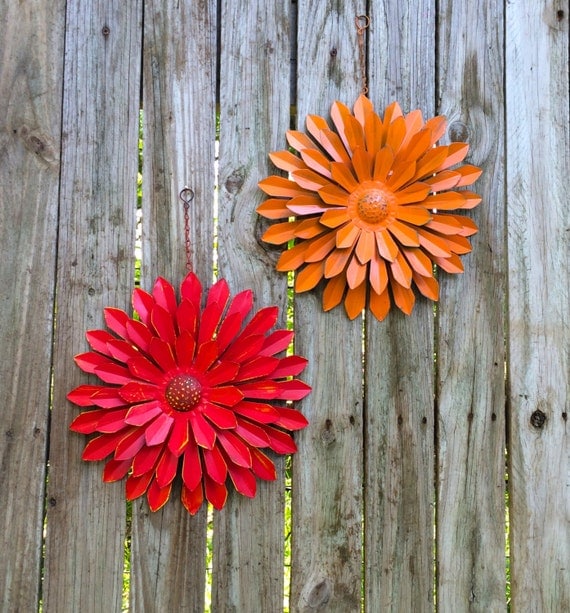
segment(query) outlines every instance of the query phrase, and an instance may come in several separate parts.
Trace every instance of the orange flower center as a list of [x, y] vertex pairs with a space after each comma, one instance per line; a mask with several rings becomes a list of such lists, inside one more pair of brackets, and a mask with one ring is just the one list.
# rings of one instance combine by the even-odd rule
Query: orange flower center
[[166, 388], [165, 397], [171, 408], [177, 411], [188, 411], [197, 406], [201, 399], [202, 386], [195, 378], [189, 375], [178, 375], [171, 380]]
[[378, 181], [365, 181], [358, 186], [350, 195], [348, 199], [348, 209], [354, 220], [363, 222], [364, 227], [384, 225], [393, 212], [394, 202], [394, 196], [392, 192], [386, 188], [384, 184]]

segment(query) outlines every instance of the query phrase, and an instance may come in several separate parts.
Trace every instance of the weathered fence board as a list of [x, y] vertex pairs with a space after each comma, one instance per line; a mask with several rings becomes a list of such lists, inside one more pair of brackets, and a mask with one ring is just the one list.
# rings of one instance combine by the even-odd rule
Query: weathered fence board
[[[352, 322], [347, 319], [342, 306], [328, 313], [322, 312], [321, 295], [319, 291], [297, 296], [295, 302], [295, 326], [301, 332], [297, 338], [296, 351], [310, 359], [305, 378], [313, 385], [313, 392], [302, 404], [311, 426], [298, 434], [299, 454], [293, 457], [293, 498], [291, 610], [297, 612], [316, 610], [347, 612], [360, 610], [361, 588], [362, 480], [362, 338], [361, 317]], [[356, 33], [354, 18], [365, 11], [365, 3], [360, 1], [339, 3], [332, 0], [316, 3], [303, 0], [298, 3], [297, 94], [297, 129], [305, 131], [305, 118], [309, 113], [328, 117], [332, 102], [337, 99], [349, 104], [356, 99], [360, 89]]]
[[11, 3], [0, 4], [0, 23], [6, 24], [0, 42], [0, 183], [2, 194], [0, 209], [0, 344], [2, 351], [0, 362], [0, 399], [2, 431], [0, 437], [0, 489], [2, 495], [0, 521], [0, 609], [7, 611], [31, 611], [37, 608], [40, 583], [46, 464], [45, 460], [49, 421], [51, 350], [58, 198], [62, 61], [65, 13], [64, 2], [54, 2], [48, 5], [40, 0], [21, 6]]
[[[279, 327], [285, 327], [287, 296], [287, 277], [274, 271], [275, 255], [261, 246], [261, 226], [254, 210], [263, 198], [257, 182], [271, 173], [268, 152], [281, 148], [285, 130], [289, 127], [289, 99], [290, 65], [289, 17], [287, 5], [256, 0], [249, 0], [237, 3], [226, 0], [221, 3], [219, 202], [218, 238], [219, 275], [227, 279], [233, 294], [250, 287], [255, 293], [255, 310], [272, 305], [280, 307]], [[250, 501], [232, 490], [225, 509], [215, 516], [212, 610], [221, 612], [258, 611], [277, 611], [283, 608], [284, 518], [284, 458], [273, 456], [278, 474], [277, 482], [258, 482], [256, 498]]]
[[[189, 210], [193, 268], [206, 285], [210, 283], [212, 272], [215, 111], [215, 33], [216, 11], [213, 3], [156, 2], [148, 0], [144, 7], [143, 83], [143, 131], [142, 260], [141, 285], [149, 290], [159, 274], [177, 286], [185, 275], [184, 218], [179, 192], [186, 184], [196, 193]], [[194, 518], [190, 516], [179, 501], [180, 489], [176, 484], [171, 495], [172, 501], [156, 513], [151, 513], [144, 498], [133, 502], [130, 601], [132, 611], [201, 611], [204, 606], [207, 510], [205, 506]]]
[[504, 191], [503, 154], [504, 150], [503, 37], [503, 18], [500, 6], [483, 1], [461, 3], [445, 1], [439, 3], [439, 63], [438, 96], [441, 112], [448, 117], [447, 141], [467, 140], [471, 146], [467, 161], [481, 167], [484, 173], [473, 188], [484, 199], [476, 210], [464, 212], [476, 221], [480, 231], [471, 239], [475, 250], [465, 257], [465, 272], [461, 275], [440, 275], [441, 300], [438, 310], [437, 357], [437, 599], [440, 611], [505, 611], [505, 519], [504, 314], [505, 304]]
[[513, 610], [553, 611], [567, 609], [570, 602], [570, 441], [568, 422], [570, 387], [570, 329], [568, 321], [570, 310], [570, 212], [567, 183], [570, 170], [568, 51], [569, 44], [568, 3], [541, 1], [506, 3], [507, 181], [509, 273], [508, 277], [509, 407], [509, 461], [512, 594]]
[[[382, 323], [370, 317], [366, 327], [366, 397], [364, 440], [365, 458], [364, 468], [365, 505], [364, 537], [365, 553], [365, 599], [367, 611], [431, 611], [433, 607], [434, 428], [433, 337], [434, 325], [433, 304], [419, 299], [410, 318], [395, 308]], [[432, 0], [418, 2], [374, 2], [371, 8], [371, 22], [368, 42], [370, 97], [379, 112], [396, 99], [405, 113], [420, 107], [426, 119], [434, 114], [435, 66], [435, 8]], [[418, 13], [422, 19], [413, 18]]]
[[89, 349], [83, 335], [86, 330], [104, 327], [103, 306], [127, 308], [134, 272], [134, 208], [136, 200], [137, 150], [140, 68], [141, 4], [97, 1], [89, 3], [67, 2], [62, 127], [63, 134], [57, 279], [57, 323], [55, 332], [53, 402], [50, 439], [44, 603], [45, 611], [74, 610], [88, 612], [119, 610], [121, 605], [125, 513], [124, 484], [103, 484], [101, 463], [85, 464], [80, 460], [86, 437], [68, 432], [68, 426], [78, 410], [66, 401], [66, 393], [87, 379], [73, 364], [72, 357]]

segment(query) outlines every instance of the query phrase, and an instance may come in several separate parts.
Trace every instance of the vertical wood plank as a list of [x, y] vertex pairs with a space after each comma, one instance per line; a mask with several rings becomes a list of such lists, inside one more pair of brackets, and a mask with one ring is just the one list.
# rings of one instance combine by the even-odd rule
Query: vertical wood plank
[[[412, 315], [408, 318], [395, 307], [382, 323], [369, 316], [366, 327], [365, 456], [365, 595], [366, 611], [433, 611], [433, 526], [434, 476], [433, 400], [434, 386], [433, 359], [434, 333], [433, 304], [418, 296]], [[378, 1], [371, 4], [371, 23], [368, 42], [370, 81], [370, 96], [379, 114], [396, 99], [405, 113], [420, 107], [425, 119], [433, 116], [435, 73], [435, 8], [433, 0], [402, 2]]]
[[41, 552], [48, 427], [58, 200], [60, 137], [65, 3], [36, 0], [23, 6], [7, 3], [0, 4], [0, 23], [4, 24], [0, 47], [0, 177], [2, 200], [0, 207], [0, 288], [0, 344], [2, 351], [0, 362], [0, 405], [2, 409], [2, 431], [0, 435], [0, 551], [0, 609], [7, 611], [32, 611], [37, 609], [39, 597]]
[[[362, 472], [362, 318], [349, 321], [342, 306], [328, 313], [323, 313], [321, 289], [295, 296], [296, 351], [310, 360], [304, 375], [314, 391], [302, 404], [310, 425], [298, 435], [299, 452], [293, 459], [293, 506], [291, 612], [322, 610], [343, 613], [360, 611], [361, 592]], [[360, 90], [358, 51], [354, 18], [365, 11], [365, 2], [329, 0], [317, 3], [300, 0], [298, 6], [297, 129], [304, 131], [307, 113], [327, 117], [335, 99], [352, 106]]]
[[439, 112], [448, 117], [447, 141], [467, 140], [471, 146], [467, 161], [483, 168], [483, 175], [472, 188], [484, 199], [477, 209], [463, 213], [473, 218], [479, 227], [479, 233], [472, 237], [473, 252], [463, 257], [465, 272], [461, 276], [440, 274], [441, 288], [438, 322], [437, 366], [438, 421], [437, 512], [437, 600], [440, 611], [505, 611], [505, 519], [504, 312], [505, 303], [504, 188], [504, 164], [503, 19], [502, 4], [482, 1], [459, 3], [445, 0], [439, 4]]
[[568, 49], [569, 45], [568, 2], [547, 0], [506, 4], [507, 39], [506, 44], [507, 143], [508, 154], [507, 173], [509, 332], [509, 451], [510, 466], [512, 609], [541, 611], [562, 610], [570, 601], [570, 498], [569, 494], [570, 448], [568, 417], [570, 390], [570, 329], [568, 324], [570, 263], [570, 213], [567, 182], [570, 171]]
[[125, 514], [124, 483], [102, 484], [102, 463], [83, 463], [80, 457], [87, 438], [69, 431], [68, 426], [78, 410], [64, 398], [69, 391], [86, 380], [86, 376], [73, 365], [73, 356], [88, 349], [84, 336], [85, 330], [104, 327], [102, 307], [110, 305], [128, 309], [134, 274], [134, 209], [136, 201], [137, 145], [140, 71], [141, 2], [95, 2], [86, 3], [67, 2], [64, 76], [63, 136], [57, 286], [57, 325], [55, 333], [53, 403], [50, 440], [44, 604], [45, 611], [118, 611], [121, 606]]
[[[185, 259], [183, 205], [177, 196], [186, 184], [196, 193], [190, 209], [191, 244], [193, 255], [193, 268], [207, 287], [212, 276], [215, 117], [216, 1], [181, 3], [173, 0], [166, 2], [146, 0], [144, 11], [143, 88], [143, 169], [142, 242], [143, 256], [141, 285], [150, 291], [157, 275], [165, 277], [177, 287], [185, 274]], [[205, 506], [195, 517], [190, 516], [180, 501], [180, 484], [176, 483], [168, 504], [156, 513], [150, 512], [146, 499], [137, 500], [133, 505], [133, 524], [131, 558], [131, 607], [133, 611], [202, 611], [204, 606], [205, 559], [207, 511]]]
[[[233, 294], [247, 288], [254, 289], [256, 309], [272, 305], [280, 307], [279, 327], [284, 327], [287, 301], [286, 278], [274, 270], [275, 254], [261, 242], [261, 221], [254, 210], [264, 197], [256, 183], [270, 174], [268, 152], [282, 148], [284, 131], [289, 127], [289, 88], [290, 80], [289, 4], [250, 0], [238, 3], [221, 0], [219, 203], [219, 275], [227, 279]], [[231, 489], [225, 509], [215, 515], [214, 554], [212, 609], [217, 612], [278, 611], [283, 609], [284, 459], [273, 455], [279, 478], [274, 482], [259, 482], [256, 497], [248, 500]]]

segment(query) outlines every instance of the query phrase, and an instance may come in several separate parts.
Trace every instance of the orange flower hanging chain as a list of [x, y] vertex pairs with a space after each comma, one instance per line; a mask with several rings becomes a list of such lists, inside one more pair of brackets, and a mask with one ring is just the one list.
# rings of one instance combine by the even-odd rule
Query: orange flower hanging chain
[[355, 103], [353, 112], [341, 102], [334, 102], [331, 108], [332, 127], [323, 117], [308, 115], [306, 120], [307, 134], [292, 129], [287, 132], [287, 143], [298, 155], [286, 150], [270, 153], [270, 159], [277, 168], [288, 173], [288, 178], [274, 175], [261, 181], [258, 186], [270, 197], [257, 208], [259, 214], [271, 220], [285, 220], [270, 226], [262, 237], [266, 242], [283, 246], [294, 240], [294, 245], [281, 254], [276, 267], [280, 271], [295, 271], [295, 292], [305, 292], [324, 282], [323, 309], [328, 311], [343, 302], [348, 318], [355, 319], [367, 305], [378, 321], [385, 318], [393, 303], [406, 314], [411, 314], [415, 301], [414, 288], [427, 298], [437, 301], [439, 289], [434, 266], [452, 274], [464, 271], [460, 256], [472, 251], [468, 238], [478, 231], [472, 219], [449, 212], [474, 207], [482, 200], [477, 194], [460, 188], [471, 185], [481, 175], [481, 168], [468, 164], [461, 165], [469, 149], [466, 143], [436, 144], [446, 131], [446, 119], [439, 115], [424, 122], [420, 109], [404, 115], [397, 102], [390, 103], [381, 118], [365, 94], [367, 89], [363, 31], [369, 26], [369, 18], [357, 17], [362, 93]]

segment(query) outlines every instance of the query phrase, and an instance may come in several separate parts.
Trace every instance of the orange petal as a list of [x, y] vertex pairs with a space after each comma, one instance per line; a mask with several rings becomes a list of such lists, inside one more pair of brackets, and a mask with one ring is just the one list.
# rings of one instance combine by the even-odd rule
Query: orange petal
[[427, 251], [435, 257], [443, 257], [445, 258], [451, 256], [451, 251], [446, 240], [441, 237], [429, 232], [423, 228], [418, 229], [420, 245]]
[[462, 192], [447, 191], [428, 196], [424, 202], [424, 206], [430, 209], [445, 210], [455, 210], [459, 208], [463, 208], [465, 202], [465, 198]]
[[436, 116], [426, 121], [425, 127], [430, 130], [431, 134], [431, 145], [435, 144], [445, 133], [447, 124], [445, 116]]
[[416, 247], [420, 244], [417, 230], [399, 221], [395, 220], [389, 225], [388, 229], [391, 234], [403, 245], [411, 247]]
[[391, 303], [390, 305], [389, 291], [386, 289], [379, 294], [372, 290], [369, 297], [369, 308], [378, 321], [382, 321], [387, 315], [390, 309]]
[[370, 231], [363, 230], [361, 233], [356, 245], [355, 253], [360, 263], [365, 264], [371, 260], [375, 253], [376, 249], [375, 233]]
[[346, 273], [347, 280], [349, 288], [353, 289], [357, 287], [363, 283], [366, 277], [367, 269], [368, 268], [366, 264], [361, 264], [356, 256], [353, 256], [347, 268]]
[[449, 248], [452, 252], [461, 255], [471, 252], [472, 247], [468, 239], [462, 236], [458, 235], [452, 236], [446, 236], [444, 240], [446, 241]]
[[330, 166], [330, 161], [319, 149], [306, 149], [301, 152], [301, 156], [306, 166], [326, 177], [331, 179]]
[[398, 284], [406, 288], [411, 287], [412, 275], [412, 270], [401, 253], [399, 253], [395, 260], [390, 263], [391, 274]]
[[333, 278], [327, 283], [323, 293], [323, 310], [328, 311], [340, 304], [346, 287], [346, 277], [343, 275], [338, 275]]
[[365, 307], [367, 284], [363, 282], [360, 286], [354, 289], [349, 288], [344, 303], [345, 309], [349, 319], [353, 320], [359, 315], [360, 315]]
[[350, 112], [349, 108], [345, 105], [337, 101], [331, 106], [331, 117], [338, 133], [347, 151], [354, 151], [355, 147], [360, 146], [364, 146], [364, 137], [362, 127], [356, 119]]
[[461, 260], [458, 255], [452, 254], [451, 256], [446, 258], [440, 257], [434, 257], [434, 263], [443, 270], [451, 274], [455, 274], [462, 273], [464, 270]]
[[383, 124], [386, 125], [392, 123], [396, 119], [403, 115], [400, 105], [396, 101], [387, 106], [384, 113]]
[[406, 129], [405, 120], [402, 115], [392, 121], [389, 126], [388, 129], [386, 141], [386, 145], [390, 147], [396, 154], [402, 145], [402, 144], [406, 134]]
[[387, 147], [383, 147], [376, 155], [375, 159], [374, 168], [374, 174], [373, 176], [374, 180], [385, 182], [388, 174], [392, 166], [393, 160], [393, 155], [391, 150]]
[[295, 235], [295, 231], [299, 225], [299, 222], [286, 222], [274, 224], [266, 231], [262, 237], [263, 240], [272, 244], [282, 244], [292, 239]]
[[318, 141], [320, 140], [320, 134], [322, 130], [326, 130], [330, 128], [326, 120], [322, 117], [315, 115], [308, 114], [306, 118], [306, 127], [308, 132]]
[[302, 189], [295, 183], [283, 177], [273, 175], [259, 182], [258, 185], [264, 192], [271, 196], [288, 197], [292, 197], [300, 195], [310, 195], [310, 193]]
[[464, 209], [469, 209], [473, 208], [478, 205], [481, 201], [481, 197], [477, 194], [473, 192], [467, 191], [461, 191], [461, 193], [465, 199], [465, 202], [462, 207]]
[[423, 130], [413, 135], [407, 143], [407, 137], [397, 157], [397, 162], [405, 160], [412, 161], [418, 160], [430, 147], [431, 133], [427, 130]]
[[327, 205], [326, 206], [318, 195], [304, 195], [292, 198], [287, 201], [287, 209], [296, 215], [311, 215], [317, 213], [321, 213], [329, 209]]
[[433, 176], [423, 179], [423, 182], [431, 187], [431, 191], [436, 192], [453, 188], [457, 186], [461, 176], [457, 171], [446, 170], [439, 172]]
[[430, 258], [419, 248], [403, 248], [402, 250], [403, 254], [415, 273], [425, 277], [433, 277], [433, 264]]
[[421, 206], [414, 206], [411, 205], [407, 206], [400, 206], [395, 209], [395, 217], [400, 220], [406, 222], [419, 226], [426, 224], [432, 217], [431, 213], [425, 208]]
[[349, 192], [355, 191], [359, 184], [348, 166], [343, 163], [333, 162], [331, 165], [331, 173], [332, 179], [338, 183], [343, 188]]
[[449, 145], [448, 149], [448, 153], [447, 157], [445, 161], [437, 170], [444, 170], [460, 162], [465, 158], [467, 154], [470, 146], [466, 143], [458, 142], [454, 142]]
[[335, 205], [347, 205], [348, 194], [345, 190], [338, 186], [333, 184], [329, 184], [319, 190], [319, 194], [323, 201], [328, 204]]
[[384, 260], [376, 255], [370, 260], [369, 277], [370, 283], [374, 292], [378, 294], [382, 294], [386, 288], [388, 283], [388, 275], [386, 265]]
[[300, 221], [295, 231], [295, 237], [306, 239], [313, 238], [321, 234], [327, 230], [320, 222], [318, 217], [313, 217]]
[[364, 127], [364, 131], [366, 143], [366, 149], [370, 155], [375, 156], [378, 151], [382, 148], [384, 132], [382, 121], [374, 112], [366, 116]]
[[466, 164], [452, 171], [458, 173], [461, 177], [460, 181], [458, 182], [457, 186], [465, 186], [470, 185], [474, 182], [480, 177], [482, 173], [482, 169], [478, 167], [471, 165]]
[[321, 145], [334, 161], [342, 162], [346, 163], [350, 162], [350, 158], [339, 136], [331, 130], [325, 129], [320, 132], [319, 141]]
[[357, 239], [361, 232], [361, 229], [352, 223], [349, 223], [338, 230], [336, 238], [336, 246], [339, 248], [343, 248], [352, 247]]
[[425, 227], [445, 235], [451, 235], [460, 233], [462, 226], [460, 218], [456, 215], [438, 214], [433, 214], [432, 219], [427, 223]]
[[332, 231], [320, 237], [309, 242], [309, 247], [306, 253], [305, 260], [307, 262], [317, 262], [323, 260], [332, 250], [335, 246], [336, 238], [336, 232]]
[[304, 133], [299, 131], [289, 130], [286, 133], [287, 142], [292, 148], [300, 152], [306, 149], [318, 149], [318, 146]]
[[325, 272], [324, 274], [325, 278], [330, 278], [340, 274], [344, 269], [353, 251], [352, 248], [347, 248], [343, 249], [335, 249], [327, 258], [325, 264]]
[[289, 151], [280, 151], [269, 153], [269, 157], [275, 166], [280, 169], [289, 172], [294, 170], [307, 168], [306, 167], [305, 163], [298, 157], [293, 154]]
[[440, 146], [429, 150], [418, 160], [416, 168], [415, 180], [421, 180], [427, 178], [435, 173], [446, 160], [448, 152], [448, 146]]
[[394, 241], [391, 235], [385, 230], [380, 230], [375, 233], [378, 250], [379, 254], [385, 259], [389, 261], [393, 261], [397, 255], [399, 250], [398, 246]]
[[462, 225], [462, 229], [458, 234], [465, 237], [470, 236], [478, 232], [478, 227], [475, 222], [471, 219], [466, 217], [458, 217]]
[[396, 305], [407, 315], [411, 315], [415, 301], [415, 297], [413, 291], [409, 288], [403, 287], [392, 279], [391, 286], [392, 294]]
[[329, 209], [322, 214], [320, 218], [320, 223], [328, 227], [333, 228], [337, 227], [341, 225], [350, 219], [345, 208], [333, 208]]
[[330, 183], [330, 181], [325, 177], [309, 169], [304, 169], [291, 172], [291, 176], [298, 185], [306, 190], [317, 191], [321, 188]]
[[269, 219], [275, 219], [286, 218], [290, 216], [290, 212], [286, 205], [288, 200], [271, 198], [266, 200], [260, 205], [257, 207], [256, 211], [262, 216]]
[[401, 190], [397, 191], [395, 195], [397, 203], [400, 205], [422, 202], [426, 198], [430, 191], [430, 186], [423, 182], [415, 182]]
[[414, 161], [405, 161], [393, 165], [391, 175], [386, 183], [392, 191], [395, 191], [413, 179], [415, 174], [416, 164]]
[[309, 244], [307, 241], [303, 241], [282, 252], [276, 265], [276, 270], [281, 271], [290, 271], [295, 270], [305, 262], [305, 254], [308, 248]]
[[354, 151], [352, 159], [353, 166], [355, 170], [359, 182], [370, 181], [372, 178], [372, 157], [364, 149], [357, 147]]
[[296, 274], [295, 281], [295, 291], [299, 293], [313, 289], [319, 282], [323, 276], [324, 270], [324, 264], [321, 262], [315, 262], [307, 265], [299, 272]]
[[369, 98], [365, 95], [361, 94], [356, 101], [354, 107], [354, 114], [357, 119], [362, 126], [364, 126], [365, 120], [368, 115], [374, 112], [374, 108], [373, 104]]
[[439, 285], [437, 281], [434, 277], [426, 277], [418, 274], [414, 272], [413, 276], [413, 280], [420, 293], [425, 296], [425, 297], [434, 301], [437, 301], [439, 296]]

